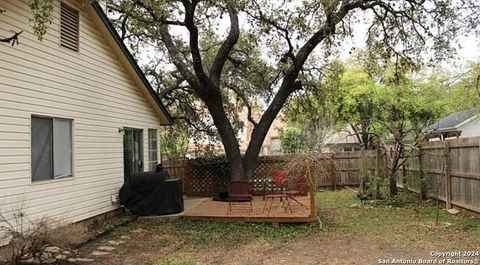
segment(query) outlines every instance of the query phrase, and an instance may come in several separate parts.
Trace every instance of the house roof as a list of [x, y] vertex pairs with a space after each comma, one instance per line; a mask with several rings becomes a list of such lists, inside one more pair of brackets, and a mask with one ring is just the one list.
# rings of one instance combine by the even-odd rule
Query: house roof
[[458, 129], [458, 126], [464, 122], [478, 115], [479, 111], [476, 109], [471, 109], [469, 110], [453, 113], [433, 124], [427, 127], [427, 130], [434, 131], [447, 131], [454, 130]]
[[163, 104], [155, 91], [152, 87], [150, 83], [145, 76], [145, 75], [138, 65], [136, 61], [128, 49], [123, 42], [112, 24], [105, 13], [102, 8], [97, 1], [89, 1], [94, 9], [96, 13], [105, 26], [126, 58], [143, 84], [154, 101], [165, 115], [168, 123], [161, 125], [171, 125], [173, 122], [171, 115]]
[[354, 135], [355, 133], [351, 127], [347, 125], [343, 130], [335, 132], [335, 131], [332, 132], [326, 135], [324, 142], [327, 145], [332, 145], [351, 144], [358, 144], [359, 142], [356, 136]]

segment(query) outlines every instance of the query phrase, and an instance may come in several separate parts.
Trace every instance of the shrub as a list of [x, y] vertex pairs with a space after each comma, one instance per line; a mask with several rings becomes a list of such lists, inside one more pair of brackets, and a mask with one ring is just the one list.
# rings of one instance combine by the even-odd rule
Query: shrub
[[23, 211], [18, 210], [13, 213], [12, 218], [7, 218], [4, 214], [0, 213], [0, 243], [6, 244], [5, 250], [7, 253], [8, 258], [7, 262], [11, 264], [16, 264], [22, 261], [34, 258], [39, 261], [45, 258], [45, 248], [49, 246], [66, 247], [70, 247], [78, 243], [87, 235], [85, 227], [79, 224], [74, 224], [62, 227], [62, 223], [54, 219], [46, 217], [34, 222], [29, 220]]

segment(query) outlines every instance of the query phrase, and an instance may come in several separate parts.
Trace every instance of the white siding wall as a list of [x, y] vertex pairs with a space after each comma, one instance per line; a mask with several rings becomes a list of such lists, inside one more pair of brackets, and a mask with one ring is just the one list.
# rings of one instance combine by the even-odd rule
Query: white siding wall
[[[145, 165], [148, 166], [148, 128], [159, 128], [160, 120], [150, 102], [136, 85], [123, 64], [98, 29], [98, 26], [80, 5], [80, 51], [77, 53], [59, 46], [59, 2], [56, 2], [52, 23], [42, 43], [33, 35], [30, 21], [31, 15], [25, 0], [0, 0], [0, 8], [8, 11], [0, 15], [0, 36], [10, 36], [9, 30], [25, 30], [20, 37], [20, 45], [13, 47], [0, 43], [0, 210], [5, 214], [11, 213], [18, 208], [22, 208], [31, 219], [35, 219], [48, 216], [64, 219], [71, 222], [88, 218], [114, 209], [119, 206], [111, 204], [111, 194], [117, 194], [123, 182], [123, 136], [117, 129], [124, 127], [144, 129], [144, 153]], [[74, 177], [37, 183], [31, 183], [30, 166], [30, 127], [32, 114], [73, 119], [74, 133]]]
[[474, 137], [480, 136], [480, 118], [478, 118], [460, 127], [459, 129], [462, 130], [461, 138]]

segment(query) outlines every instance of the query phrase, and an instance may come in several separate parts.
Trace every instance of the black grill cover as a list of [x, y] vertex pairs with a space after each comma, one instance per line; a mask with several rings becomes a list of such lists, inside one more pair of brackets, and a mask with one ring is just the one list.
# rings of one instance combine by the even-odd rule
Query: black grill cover
[[160, 215], [173, 214], [183, 212], [183, 196], [182, 192], [183, 188], [183, 181], [174, 179], [165, 180], [166, 176], [165, 171], [160, 172], [148, 172], [134, 173], [131, 177], [126, 177], [125, 182], [120, 190], [120, 203], [135, 214], [143, 216]]

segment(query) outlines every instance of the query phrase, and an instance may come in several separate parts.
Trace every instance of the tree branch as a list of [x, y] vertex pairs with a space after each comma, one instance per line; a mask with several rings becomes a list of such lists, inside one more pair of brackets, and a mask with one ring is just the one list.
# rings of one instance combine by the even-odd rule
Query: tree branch
[[208, 77], [204, 70], [203, 61], [200, 53], [199, 44], [199, 35], [197, 26], [195, 24], [195, 11], [198, 1], [199, 0], [192, 0], [191, 2], [187, 0], [181, 0], [185, 8], [185, 24], [190, 34], [189, 41], [190, 52], [192, 56], [194, 70], [199, 82], [203, 85], [198, 88], [202, 89], [210, 87], [212, 88], [215, 87], [211, 85], [211, 81]]
[[8, 43], [12, 43], [11, 44], [12, 47], [19, 44], [18, 40], [19, 36], [20, 35], [24, 32], [22, 31], [17, 32], [11, 31], [14, 33], [13, 36], [6, 38], [0, 38], [0, 42]]
[[228, 9], [230, 20], [230, 28], [229, 33], [227, 37], [219, 49], [213, 62], [210, 70], [209, 75], [213, 83], [218, 86], [220, 82], [220, 77], [225, 64], [226, 60], [229, 59], [229, 55], [233, 48], [239, 40], [240, 35], [238, 15], [237, 11], [233, 7], [229, 6]]

